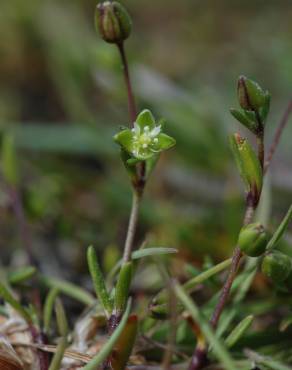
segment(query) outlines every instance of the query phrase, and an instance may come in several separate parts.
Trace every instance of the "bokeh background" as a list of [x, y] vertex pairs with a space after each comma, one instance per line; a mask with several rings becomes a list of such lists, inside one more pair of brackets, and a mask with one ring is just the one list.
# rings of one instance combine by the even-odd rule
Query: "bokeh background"
[[[218, 260], [229, 254], [234, 244], [242, 216], [244, 202], [243, 191], [228, 145], [228, 134], [238, 130], [247, 134], [229, 114], [229, 108], [236, 106], [236, 80], [241, 73], [256, 80], [272, 94], [271, 114], [267, 124], [267, 145], [292, 94], [292, 4], [290, 0], [223, 0], [219, 1], [173, 0], [126, 0], [122, 3], [127, 6], [134, 20], [133, 34], [126, 44], [139, 109], [150, 108], [157, 118], [166, 118], [166, 131], [177, 139], [176, 148], [164, 154], [147, 188], [136, 243], [137, 247], [148, 234], [149, 245], [177, 247], [183, 260], [200, 264], [208, 258]], [[131, 192], [127, 176], [119, 159], [119, 151], [111, 138], [120, 125], [128, 125], [127, 101], [116, 47], [105, 43], [95, 34], [93, 18], [96, 0], [14, 0], [0, 2], [0, 132], [10, 131], [15, 135], [22, 177], [21, 188], [26, 216], [30, 225], [33, 247], [42, 269], [46, 273], [79, 280], [86, 277], [85, 250], [90, 243], [99, 250], [105, 270], [109, 268], [123, 246], [130, 207]], [[292, 200], [291, 144], [292, 128], [291, 123], [286, 131], [272, 166], [272, 173], [269, 179], [272, 196], [267, 196], [272, 211], [268, 223], [271, 228], [279, 222]], [[20, 264], [23, 259], [17, 225], [3, 181], [0, 196], [0, 242], [2, 263], [6, 266]]]

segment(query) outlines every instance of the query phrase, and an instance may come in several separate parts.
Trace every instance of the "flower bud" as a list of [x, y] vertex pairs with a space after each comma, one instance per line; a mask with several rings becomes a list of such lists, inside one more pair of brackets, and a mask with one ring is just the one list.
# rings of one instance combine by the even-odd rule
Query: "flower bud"
[[262, 264], [262, 272], [267, 276], [273, 280], [274, 282], [279, 283], [285, 281], [288, 277], [292, 269], [292, 261], [290, 257], [286, 255], [279, 251], [272, 251], [264, 257]]
[[238, 87], [237, 85], [239, 103], [242, 108], [246, 110], [257, 110], [265, 106], [266, 100], [266, 94], [263, 90], [259, 85], [259, 84], [241, 75], [238, 80]]
[[259, 223], [253, 223], [243, 227], [240, 232], [238, 240], [238, 244], [242, 252], [251, 257], [258, 257], [264, 253], [267, 245], [268, 239], [267, 234], [263, 226]]
[[101, 36], [106, 42], [119, 44], [128, 38], [131, 32], [132, 26], [132, 22], [130, 16], [125, 8], [119, 3], [115, 1], [105, 1], [105, 2], [98, 4], [96, 9], [95, 20], [96, 29], [101, 35]]
[[231, 148], [233, 152], [239, 172], [245, 184], [247, 193], [252, 194], [254, 203], [257, 204], [261, 193], [262, 188], [262, 184], [263, 178], [261, 166], [258, 158], [253, 149], [247, 140], [236, 133], [230, 137]]

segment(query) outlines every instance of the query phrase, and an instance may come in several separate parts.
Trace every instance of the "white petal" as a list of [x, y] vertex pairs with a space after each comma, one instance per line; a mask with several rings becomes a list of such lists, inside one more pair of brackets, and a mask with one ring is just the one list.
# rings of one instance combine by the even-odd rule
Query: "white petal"
[[140, 127], [135, 121], [134, 123], [134, 128], [132, 130], [138, 137], [140, 134]]
[[156, 126], [155, 128], [151, 130], [150, 135], [152, 138], [156, 136], [160, 133], [161, 129], [161, 126]]

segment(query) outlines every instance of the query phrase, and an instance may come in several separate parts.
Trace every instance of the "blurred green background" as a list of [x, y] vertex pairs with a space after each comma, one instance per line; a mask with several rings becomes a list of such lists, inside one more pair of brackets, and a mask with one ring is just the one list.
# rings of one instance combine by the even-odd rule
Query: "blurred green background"
[[[233, 247], [241, 220], [244, 202], [243, 191], [228, 145], [228, 133], [238, 129], [245, 134], [229, 113], [229, 108], [236, 105], [236, 80], [241, 73], [256, 80], [272, 93], [272, 103], [266, 138], [267, 145], [292, 94], [292, 4], [290, 0], [211, 1], [175, 0], [137, 1], [123, 1], [134, 19], [133, 34], [126, 44], [139, 109], [150, 108], [158, 118], [166, 118], [166, 130], [178, 140], [176, 148], [164, 154], [147, 188], [136, 243], [137, 247], [147, 233], [150, 245], [178, 247], [182, 257], [198, 263], [208, 255], [215, 259], [223, 258]], [[31, 226], [34, 249], [45, 272], [67, 275], [71, 272], [85, 272], [85, 248], [92, 243], [102, 252], [111, 245], [121, 250], [126, 231], [131, 195], [128, 179], [119, 158], [119, 151], [111, 139], [120, 126], [128, 124], [127, 103], [120, 62], [116, 48], [103, 42], [95, 33], [93, 18], [96, 0], [14, 0], [0, 3], [0, 131], [11, 130], [15, 135], [20, 157], [22, 177], [22, 191], [26, 213]], [[291, 123], [286, 131], [272, 166], [271, 184], [272, 188], [270, 226], [276, 225], [292, 201], [291, 143], [292, 129]], [[1, 257], [4, 264], [18, 264], [22, 255], [14, 252], [20, 244], [14, 216], [2, 181], [0, 232]]]

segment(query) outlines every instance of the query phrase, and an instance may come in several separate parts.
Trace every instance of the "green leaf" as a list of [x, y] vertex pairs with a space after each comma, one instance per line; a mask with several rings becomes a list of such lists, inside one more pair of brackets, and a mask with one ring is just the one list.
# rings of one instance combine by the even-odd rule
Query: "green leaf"
[[148, 248], [137, 250], [133, 252], [132, 252], [131, 256], [133, 260], [151, 256], [155, 256], [160, 255], [177, 253], [178, 251], [178, 250], [173, 248], [157, 247], [150, 247], [152, 248]]
[[225, 344], [227, 348], [232, 348], [245, 333], [248, 329], [252, 323], [254, 319], [254, 315], [250, 315], [246, 317], [232, 330], [232, 331], [225, 340]]
[[56, 351], [53, 357], [49, 367], [49, 370], [60, 370], [62, 361], [64, 357], [65, 352], [68, 345], [68, 342], [66, 338], [61, 338], [57, 346]]
[[126, 303], [128, 299], [129, 290], [132, 278], [133, 270], [133, 263], [131, 262], [127, 262], [122, 265], [120, 271], [115, 289], [115, 308], [120, 314], [124, 310]]
[[255, 134], [256, 134], [257, 130], [257, 124], [252, 120], [245, 114], [241, 111], [236, 109], [231, 108], [230, 111], [230, 112], [236, 120], [237, 120], [242, 124], [248, 129]]
[[79, 286], [61, 279], [49, 277], [47, 276], [41, 276], [40, 279], [41, 282], [48, 287], [57, 289], [64, 294], [73, 298], [81, 302], [86, 305], [90, 306], [94, 305], [96, 301], [92, 295], [83, 289], [79, 287]]
[[104, 346], [101, 349], [98, 353], [83, 369], [84, 370], [95, 370], [99, 368], [99, 367], [105, 360], [109, 355], [114, 348], [115, 345], [118, 340], [123, 332], [124, 329], [127, 323], [130, 312], [131, 306], [131, 301], [129, 300], [124, 314], [120, 323]]
[[30, 316], [28, 312], [25, 308], [23, 308], [21, 304], [16, 300], [12, 294], [4, 284], [0, 283], [0, 297], [9, 304], [29, 323], [30, 323], [32, 322], [32, 318]]
[[204, 336], [209, 343], [213, 348], [214, 354], [226, 370], [232, 370], [236, 369], [234, 362], [223, 343], [218, 339], [207, 321], [201, 314], [199, 309], [182, 287], [177, 283], [176, 283], [174, 287], [175, 293], [178, 298], [189, 312], [191, 315], [194, 321], [200, 325], [200, 328]]
[[273, 235], [273, 236], [268, 243], [267, 248], [267, 250], [270, 250], [274, 248], [277, 244], [283, 235], [287, 228], [292, 218], [292, 205], [291, 205], [287, 212], [287, 213], [276, 231]]
[[27, 266], [14, 271], [9, 272], [8, 277], [7, 277], [9, 282], [11, 285], [15, 285], [23, 283], [32, 278], [37, 272], [36, 268], [32, 266]]
[[68, 334], [68, 323], [65, 311], [62, 303], [60, 299], [58, 297], [56, 300], [55, 306], [55, 310], [57, 322], [58, 329], [59, 333], [62, 337], [66, 337]]
[[161, 133], [157, 136], [158, 140], [158, 143], [159, 151], [161, 151], [169, 149], [175, 145], [176, 143], [175, 139], [163, 133]]
[[131, 315], [128, 319], [124, 329], [121, 335], [117, 341], [114, 347], [114, 354], [111, 360], [112, 370], [123, 370], [126, 368], [127, 362], [131, 354], [136, 339], [138, 328], [138, 320], [137, 315]]
[[151, 129], [155, 127], [155, 119], [153, 115], [150, 110], [146, 109], [145, 108], [137, 117], [136, 122], [142, 130], [145, 126], [149, 126], [150, 130]]
[[52, 288], [47, 295], [44, 305], [43, 313], [44, 323], [44, 331], [47, 335], [51, 329], [51, 322], [54, 305], [57, 295], [58, 297], [59, 291], [57, 288]]
[[87, 260], [91, 276], [95, 290], [97, 296], [104, 309], [107, 316], [108, 317], [111, 315], [113, 307], [112, 301], [106, 287], [103, 275], [98, 262], [96, 254], [94, 249], [91, 245], [88, 249], [87, 254]]

